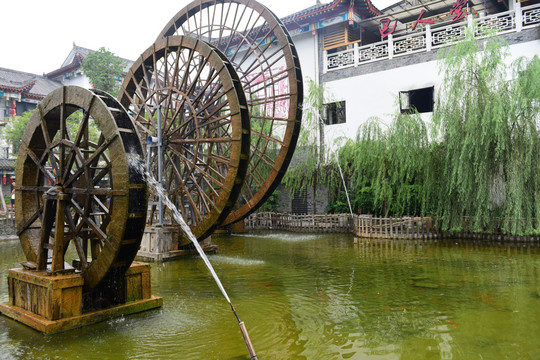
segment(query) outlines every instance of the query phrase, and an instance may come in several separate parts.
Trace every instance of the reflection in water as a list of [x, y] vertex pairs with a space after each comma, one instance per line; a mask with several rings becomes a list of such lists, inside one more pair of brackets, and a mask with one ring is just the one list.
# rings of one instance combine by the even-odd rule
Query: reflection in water
[[[352, 236], [279, 233], [268, 233], [215, 237], [212, 241], [219, 245], [219, 254], [211, 257], [214, 267], [236, 307], [250, 326], [250, 335], [260, 359], [399, 359], [437, 358], [450, 359], [487, 358], [540, 358], [540, 351], [536, 344], [540, 326], [540, 249], [517, 246], [488, 246], [484, 243], [356, 240]], [[152, 264], [152, 292], [164, 298], [163, 309], [125, 317], [61, 334], [46, 336], [0, 316], [0, 358], [28, 359], [85, 357], [127, 359], [248, 359], [236, 322], [231, 317], [229, 308], [201, 261], [194, 257], [179, 261]], [[18, 242], [2, 242], [0, 246], [0, 299], [7, 302], [6, 271], [24, 259]]]

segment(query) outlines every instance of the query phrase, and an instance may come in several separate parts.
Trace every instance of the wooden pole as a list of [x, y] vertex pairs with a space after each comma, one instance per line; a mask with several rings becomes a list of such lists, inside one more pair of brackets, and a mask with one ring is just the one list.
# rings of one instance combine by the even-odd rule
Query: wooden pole
[[4, 212], [7, 212], [7, 209], [5, 201], [3, 191], [1, 183], [0, 185], [0, 196], [1, 200], [2, 208]]

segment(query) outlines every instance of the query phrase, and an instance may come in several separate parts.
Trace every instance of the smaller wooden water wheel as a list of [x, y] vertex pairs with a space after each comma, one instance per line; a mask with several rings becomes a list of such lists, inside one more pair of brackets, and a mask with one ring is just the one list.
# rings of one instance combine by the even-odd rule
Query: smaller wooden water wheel
[[133, 123], [126, 111], [116, 100], [106, 93], [72, 86], [66, 86], [55, 90], [42, 100], [33, 114], [24, 133], [17, 162], [16, 207], [17, 232], [29, 265], [38, 269], [58, 273], [65, 271], [65, 263], [72, 260], [84, 278], [84, 289], [89, 290], [106, 281], [114, 281], [122, 276], [133, 260], [138, 250], [144, 229], [147, 204], [147, 188], [144, 180], [143, 155], [141, 144]]
[[[162, 146], [162, 184], [170, 200], [179, 211], [197, 239], [203, 239], [209, 236], [231, 210], [240, 192], [248, 165], [250, 130], [247, 102], [238, 77], [226, 57], [213, 47], [200, 40], [185, 36], [171, 36], [159, 40], [144, 52], [133, 65], [124, 81], [119, 97], [121, 104], [131, 111], [135, 122], [144, 138], [156, 137], [161, 130]], [[160, 161], [156, 152], [146, 147], [150, 161], [150, 171], [157, 180], [160, 175], [158, 165]]]

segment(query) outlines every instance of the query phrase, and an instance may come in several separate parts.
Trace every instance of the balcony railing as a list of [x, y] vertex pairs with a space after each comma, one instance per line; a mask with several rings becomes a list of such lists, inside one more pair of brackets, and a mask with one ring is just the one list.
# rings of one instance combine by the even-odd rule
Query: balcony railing
[[[331, 71], [352, 67], [356, 67], [361, 64], [387, 59], [419, 52], [430, 51], [441, 47], [450, 45], [455, 42], [464, 39], [466, 28], [472, 25], [473, 19], [471, 14], [464, 21], [447, 25], [436, 25], [426, 24], [424, 30], [401, 36], [389, 35], [387, 39], [379, 42], [361, 46], [355, 43], [351, 49], [329, 54], [325, 50], [323, 57], [323, 69], [325, 73]], [[523, 7], [517, 2], [514, 10], [499, 13], [487, 16], [481, 16], [476, 19], [477, 25], [475, 31], [475, 37], [485, 37], [490, 31], [495, 31], [499, 34], [518, 32], [528, 28], [540, 26], [540, 4]]]

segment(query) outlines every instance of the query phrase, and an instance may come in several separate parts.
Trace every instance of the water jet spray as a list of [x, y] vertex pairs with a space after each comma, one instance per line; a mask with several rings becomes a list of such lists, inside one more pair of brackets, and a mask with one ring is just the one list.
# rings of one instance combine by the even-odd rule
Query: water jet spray
[[236, 310], [215, 271], [208, 258], [204, 252], [196, 238], [178, 210], [170, 200], [161, 184], [153, 178], [153, 176], [146, 171], [143, 162], [138, 158], [130, 158], [133, 162], [137, 162], [136, 168], [145, 176], [148, 184], [162, 200], [164, 205], [171, 211], [174, 219], [182, 229], [194, 246], [206, 265], [221, 292], [230, 306], [237, 320], [243, 338], [249, 353], [252, 360], [258, 360], [244, 323], [240, 318]]

